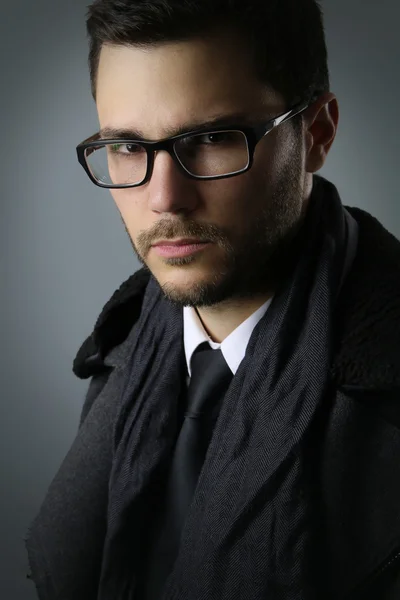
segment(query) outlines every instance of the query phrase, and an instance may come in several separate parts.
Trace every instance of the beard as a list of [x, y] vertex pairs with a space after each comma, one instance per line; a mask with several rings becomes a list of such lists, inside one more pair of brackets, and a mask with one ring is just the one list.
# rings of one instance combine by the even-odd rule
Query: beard
[[[150, 270], [144, 259], [154, 239], [171, 239], [181, 237], [189, 237], [208, 240], [216, 244], [223, 250], [224, 256], [222, 264], [209, 273], [207, 278], [192, 283], [188, 288], [182, 289], [169, 282], [159, 285], [165, 297], [171, 302], [179, 307], [188, 306], [199, 308], [241, 304], [244, 299], [272, 296], [289, 275], [299, 256], [300, 232], [306, 209], [304, 194], [304, 174], [302, 168], [302, 153], [299, 141], [294, 143], [289, 156], [274, 183], [273, 190], [267, 181], [265, 187], [268, 191], [261, 211], [242, 235], [233, 242], [229, 238], [229, 232], [225, 232], [221, 227], [189, 221], [160, 221], [154, 231], [139, 233], [136, 247], [124, 223], [130, 242], [139, 261], [146, 269]], [[196, 254], [185, 257], [164, 259], [167, 265], [184, 268], [194, 263], [197, 259]]]

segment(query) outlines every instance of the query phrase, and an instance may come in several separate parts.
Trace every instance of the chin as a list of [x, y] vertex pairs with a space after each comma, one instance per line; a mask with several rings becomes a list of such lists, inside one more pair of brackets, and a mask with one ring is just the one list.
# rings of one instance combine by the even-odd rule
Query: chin
[[177, 269], [155, 270], [153, 274], [162, 289], [167, 290], [172, 295], [179, 295], [180, 294], [185, 295], [193, 293], [196, 288], [202, 288], [212, 280], [212, 276], [213, 275], [199, 272], [184, 272], [181, 268]]
[[232, 282], [228, 278], [226, 279], [220, 274], [218, 275], [214, 272], [209, 271], [208, 273], [194, 273], [180, 274], [176, 277], [172, 276], [158, 277], [154, 275], [165, 297], [173, 303], [181, 307], [185, 306], [198, 307], [211, 307], [219, 304], [230, 298], [233, 292]]

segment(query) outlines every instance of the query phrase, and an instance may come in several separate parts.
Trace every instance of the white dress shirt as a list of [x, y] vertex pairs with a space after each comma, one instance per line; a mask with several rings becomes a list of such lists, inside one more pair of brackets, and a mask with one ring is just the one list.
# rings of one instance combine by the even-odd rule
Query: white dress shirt
[[189, 383], [191, 374], [191, 358], [194, 352], [199, 345], [204, 342], [208, 342], [213, 349], [221, 349], [223, 355], [234, 376], [245, 355], [247, 346], [254, 328], [264, 315], [272, 302], [272, 298], [266, 302], [241, 324], [221, 343], [217, 343], [211, 340], [203, 326], [195, 308], [189, 307], [183, 307], [184, 331], [184, 346], [187, 365], [189, 376], [186, 383]]

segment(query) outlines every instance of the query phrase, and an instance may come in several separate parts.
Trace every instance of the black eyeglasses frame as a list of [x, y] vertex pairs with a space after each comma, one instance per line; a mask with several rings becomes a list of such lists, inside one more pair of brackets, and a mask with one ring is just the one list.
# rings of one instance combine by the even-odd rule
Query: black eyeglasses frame
[[[101, 139], [97, 133], [80, 143], [76, 148], [78, 160], [93, 183], [100, 187], [108, 189], [122, 189], [139, 187], [150, 181], [153, 172], [155, 155], [156, 151], [164, 150], [168, 152], [181, 172], [189, 178], [197, 180], [211, 180], [231, 178], [249, 171], [253, 165], [255, 149], [258, 143], [277, 126], [293, 118], [307, 109], [311, 102], [304, 102], [296, 105], [287, 111], [263, 123], [254, 126], [232, 125], [213, 128], [198, 129], [158, 141], [147, 141], [131, 139]], [[224, 132], [233, 131], [242, 133], [246, 137], [248, 149], [249, 160], [247, 165], [244, 169], [230, 174], [211, 176], [196, 176], [189, 172], [181, 162], [175, 150], [175, 143], [181, 139], [193, 135], [204, 135]], [[104, 144], [129, 144], [134, 143], [143, 147], [147, 153], [147, 171], [145, 177], [140, 183], [115, 185], [102, 183], [94, 177], [86, 160], [86, 151]]]

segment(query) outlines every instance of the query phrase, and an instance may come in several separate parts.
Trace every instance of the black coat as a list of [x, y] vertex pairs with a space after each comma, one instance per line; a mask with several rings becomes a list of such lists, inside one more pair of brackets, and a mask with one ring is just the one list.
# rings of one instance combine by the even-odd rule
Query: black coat
[[[373, 217], [364, 211], [346, 206], [359, 225], [359, 244], [357, 256], [340, 295], [336, 316], [336, 351], [331, 370], [332, 380], [331, 393], [318, 417], [317, 434], [309, 442], [312, 471], [310, 478], [320, 501], [321, 568], [318, 574], [326, 583], [326, 600], [400, 600], [400, 242]], [[95, 600], [106, 525], [107, 487], [111, 464], [112, 430], [121, 384], [120, 372], [129, 355], [129, 334], [140, 312], [143, 294], [149, 275], [143, 268], [129, 278], [114, 294], [103, 310], [92, 333], [83, 344], [74, 360], [74, 372], [78, 377], [91, 379], [81, 415], [79, 431], [71, 448], [53, 481], [29, 534], [27, 545], [32, 573], [41, 600]]]

